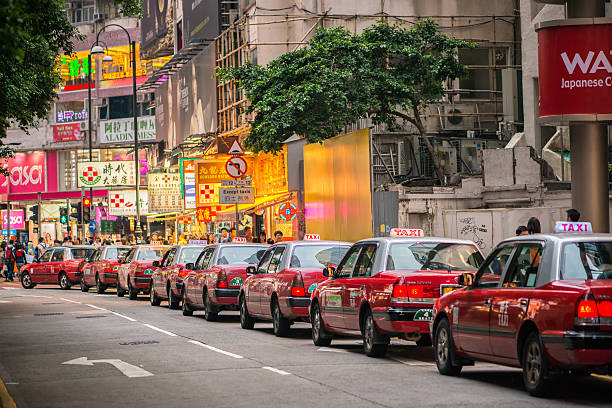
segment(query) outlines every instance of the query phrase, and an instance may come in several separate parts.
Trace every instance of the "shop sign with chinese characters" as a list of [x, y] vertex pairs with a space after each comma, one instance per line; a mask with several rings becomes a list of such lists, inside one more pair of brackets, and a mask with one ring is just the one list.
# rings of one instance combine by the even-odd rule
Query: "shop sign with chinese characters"
[[254, 188], [250, 187], [243, 187], [233, 188], [221, 188], [219, 191], [219, 204], [254, 204]]
[[68, 124], [59, 124], [53, 126], [53, 141], [55, 142], [78, 141], [82, 139], [81, 127], [81, 123], [70, 123]]
[[[136, 192], [133, 188], [132, 190], [116, 190], [108, 192], [108, 214], [112, 216], [132, 216], [137, 214], [136, 209]], [[147, 190], [139, 190], [140, 211], [141, 215], [145, 215], [149, 213], [148, 201], [148, 194]]]
[[110, 162], [80, 162], [77, 166], [77, 185], [79, 188], [124, 186], [135, 185], [135, 166], [133, 161], [112, 161]]
[[206, 206], [204, 207], [198, 207], [196, 211], [197, 219], [198, 223], [207, 223], [212, 222], [214, 216], [216, 216], [218, 211], [221, 211], [222, 207], [220, 206]]
[[181, 182], [179, 173], [154, 173], [148, 175], [149, 205], [150, 212], [159, 212], [182, 211], [183, 207], [181, 197]]
[[[134, 122], [133, 118], [125, 118], [123, 119], [116, 119], [100, 121], [100, 134], [99, 141], [101, 144], [120, 143], [134, 143]], [[154, 141], [156, 137], [155, 118], [154, 116], [146, 116], [138, 118], [138, 137], [140, 142]]]
[[194, 160], [186, 159], [181, 159], [181, 166], [183, 177], [184, 199], [185, 209], [196, 209], [196, 168]]

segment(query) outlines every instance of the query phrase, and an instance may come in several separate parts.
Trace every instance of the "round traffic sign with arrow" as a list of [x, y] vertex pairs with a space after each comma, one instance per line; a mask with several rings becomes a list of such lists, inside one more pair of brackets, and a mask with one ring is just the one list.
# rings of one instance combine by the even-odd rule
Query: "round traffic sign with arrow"
[[245, 160], [241, 157], [231, 157], [226, 163], [225, 168], [228, 175], [233, 178], [241, 178], [246, 174], [247, 170], [247, 164]]

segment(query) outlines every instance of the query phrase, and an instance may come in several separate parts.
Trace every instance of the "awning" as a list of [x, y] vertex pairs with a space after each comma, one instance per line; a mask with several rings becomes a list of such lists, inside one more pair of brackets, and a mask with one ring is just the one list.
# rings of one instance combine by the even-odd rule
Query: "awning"
[[[250, 204], [238, 204], [238, 212], [255, 212], [270, 206], [275, 205], [281, 203], [285, 201], [291, 197], [291, 193], [287, 192], [283, 193], [261, 197], [256, 198], [254, 203]], [[222, 211], [217, 213], [217, 221], [233, 221], [235, 216], [235, 206], [231, 206], [230, 209]]]

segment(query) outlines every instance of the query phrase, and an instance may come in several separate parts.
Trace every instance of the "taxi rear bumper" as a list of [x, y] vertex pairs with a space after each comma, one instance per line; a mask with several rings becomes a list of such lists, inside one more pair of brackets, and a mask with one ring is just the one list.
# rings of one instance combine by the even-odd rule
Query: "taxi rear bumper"
[[103, 272], [103, 283], [116, 283], [117, 277], [117, 273], [109, 273], [105, 272], [104, 274]]
[[585, 349], [596, 350], [612, 350], [612, 332], [595, 331], [591, 332], [585, 331], [566, 331], [563, 336], [563, 343], [567, 350], [581, 350]]
[[151, 281], [151, 277], [149, 276], [136, 276], [133, 278], [134, 284], [134, 288], [143, 289], [148, 289], [150, 285]]
[[418, 312], [423, 309], [427, 309], [427, 307], [390, 307], [383, 310], [374, 310], [373, 312], [376, 323], [379, 329], [384, 332], [391, 334], [411, 334], [416, 335], [429, 333], [429, 320], [413, 320]]

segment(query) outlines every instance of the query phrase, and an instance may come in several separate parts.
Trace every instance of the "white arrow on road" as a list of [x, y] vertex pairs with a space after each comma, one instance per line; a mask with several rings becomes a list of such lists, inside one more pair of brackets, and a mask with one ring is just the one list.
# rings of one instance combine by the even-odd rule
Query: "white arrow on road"
[[62, 363], [62, 364], [77, 365], [81, 365], [92, 366], [96, 363], [107, 363], [112, 365], [124, 374], [125, 376], [134, 378], [135, 377], [142, 377], [153, 376], [154, 374], [143, 369], [118, 359], [111, 359], [89, 360], [85, 357], [81, 357], [68, 361]]

